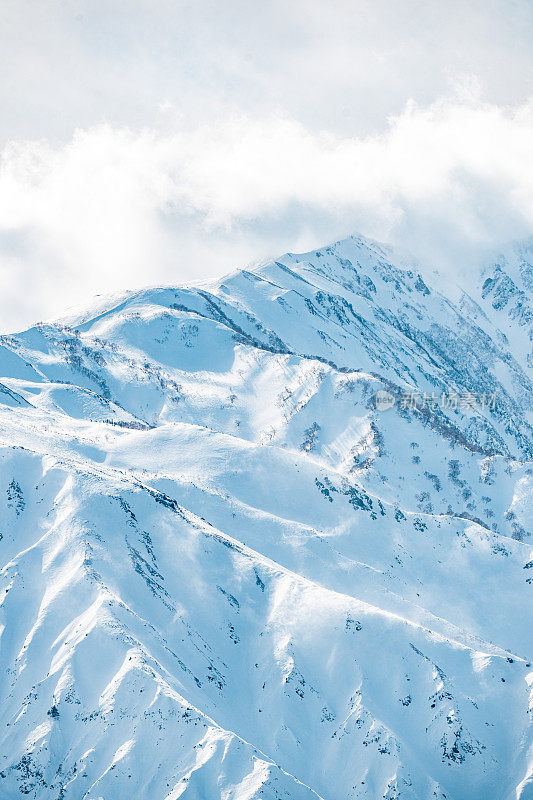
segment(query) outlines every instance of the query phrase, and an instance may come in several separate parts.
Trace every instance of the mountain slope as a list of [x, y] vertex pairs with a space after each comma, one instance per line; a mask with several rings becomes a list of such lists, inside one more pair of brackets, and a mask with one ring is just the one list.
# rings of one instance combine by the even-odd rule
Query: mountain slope
[[0, 568], [0, 786], [3, 798], [234, 798], [460, 800], [533, 797], [531, 718], [532, 466], [531, 251], [521, 244], [487, 267], [477, 289], [454, 303], [389, 249], [354, 236], [317, 252], [286, 256], [250, 271], [240, 271], [209, 287], [151, 289], [100, 302], [92, 309], [0, 340]]

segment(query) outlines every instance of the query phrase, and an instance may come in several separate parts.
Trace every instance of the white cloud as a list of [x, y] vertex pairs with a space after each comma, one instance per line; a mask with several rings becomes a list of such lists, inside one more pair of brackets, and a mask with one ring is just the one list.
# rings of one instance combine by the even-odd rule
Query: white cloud
[[54, 146], [40, 142], [11, 143], [3, 150], [0, 177], [0, 266], [7, 289], [0, 300], [1, 327], [4, 331], [60, 311], [94, 293], [147, 284], [205, 278], [269, 254], [315, 246], [355, 231], [408, 246], [418, 255], [444, 260], [463, 252], [532, 233], [533, 225], [533, 103], [510, 110], [457, 97], [422, 108], [410, 102], [381, 135], [353, 138], [311, 131], [293, 120], [277, 117], [259, 120], [239, 116], [219, 125], [204, 125], [194, 130], [133, 132], [104, 125], [75, 133], [70, 142]]
[[95, 292], [210, 276], [266, 255], [308, 248], [356, 231], [398, 242], [443, 261], [496, 241], [531, 233], [532, 204], [531, 39], [533, 32], [533, 4], [528, 0], [403, 0], [266, 0], [260, 3], [230, 0], [223, 4], [209, 0], [3, 0], [0, 33], [3, 75], [0, 85], [2, 169], [0, 179], [0, 331], [13, 329], [53, 314]]
[[474, 74], [487, 100], [496, 104], [520, 104], [531, 92], [531, 41], [533, 34], [533, 5], [530, 0], [300, 0], [262, 0], [254, 3], [244, 0], [124, 0], [3, 0], [0, 39], [2, 62], [0, 138], [69, 138], [74, 127], [88, 128], [101, 122], [137, 129], [165, 124], [171, 106], [191, 129], [234, 112], [258, 119], [279, 113], [315, 131], [323, 127], [340, 135], [361, 135], [382, 128], [389, 113], [400, 113], [408, 98], [427, 106], [447, 92], [451, 83]]

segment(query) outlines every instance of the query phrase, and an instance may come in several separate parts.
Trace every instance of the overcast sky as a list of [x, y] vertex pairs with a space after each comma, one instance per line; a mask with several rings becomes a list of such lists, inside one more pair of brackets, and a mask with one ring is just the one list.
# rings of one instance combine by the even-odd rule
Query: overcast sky
[[402, 245], [440, 266], [465, 262], [482, 247], [533, 234], [533, 0], [306, 0], [246, 2], [238, 0], [0, 0], [0, 332], [14, 331], [107, 291], [206, 278], [285, 251], [306, 250], [354, 232]]

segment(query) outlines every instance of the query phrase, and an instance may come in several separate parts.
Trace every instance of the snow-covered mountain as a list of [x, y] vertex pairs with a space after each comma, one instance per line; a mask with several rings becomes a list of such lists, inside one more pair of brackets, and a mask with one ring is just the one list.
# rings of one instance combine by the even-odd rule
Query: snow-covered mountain
[[533, 799], [532, 669], [533, 248], [526, 243], [510, 249], [486, 268], [475, 289], [457, 299], [384, 246], [354, 237], [309, 254], [291, 254], [207, 287], [153, 289], [104, 300], [83, 312], [0, 340], [0, 798], [44, 800], [317, 800], [529, 800]]

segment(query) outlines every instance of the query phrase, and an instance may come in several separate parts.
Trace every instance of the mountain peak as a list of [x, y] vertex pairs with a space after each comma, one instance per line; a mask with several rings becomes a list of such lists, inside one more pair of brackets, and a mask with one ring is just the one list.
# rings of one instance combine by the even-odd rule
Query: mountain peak
[[205, 285], [153, 288], [96, 299], [88, 308], [0, 341], [0, 587], [0, 779], [5, 797], [62, 798], [217, 797], [318, 800], [422, 800], [529, 796], [528, 759], [532, 731], [527, 724], [531, 670], [532, 395], [528, 297], [525, 285], [530, 273], [524, 250], [493, 263], [474, 289], [456, 302], [392, 249], [357, 236], [302, 254], [289, 253]]

